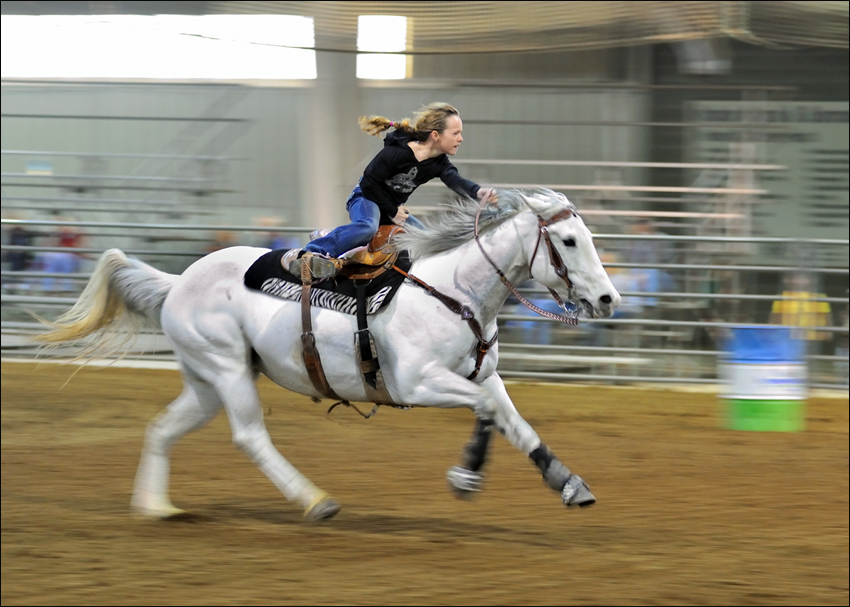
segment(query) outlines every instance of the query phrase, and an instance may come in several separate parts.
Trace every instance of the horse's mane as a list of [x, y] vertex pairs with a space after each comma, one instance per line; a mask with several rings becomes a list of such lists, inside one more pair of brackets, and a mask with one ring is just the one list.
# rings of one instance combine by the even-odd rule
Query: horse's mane
[[[425, 229], [409, 226], [405, 227], [406, 232], [395, 237], [393, 243], [398, 249], [408, 251], [410, 258], [414, 259], [434, 255], [454, 249], [472, 240], [474, 236], [474, 224], [480, 201], [467, 197], [457, 197], [436, 214], [422, 219]], [[553, 191], [542, 188], [528, 191], [512, 190], [498, 190], [499, 199], [497, 206], [486, 204], [482, 210], [479, 222], [479, 234], [484, 234], [529, 208], [524, 198], [532, 197], [545, 207], [542, 211], [548, 215], [548, 211], [570, 204], [566, 197]]]

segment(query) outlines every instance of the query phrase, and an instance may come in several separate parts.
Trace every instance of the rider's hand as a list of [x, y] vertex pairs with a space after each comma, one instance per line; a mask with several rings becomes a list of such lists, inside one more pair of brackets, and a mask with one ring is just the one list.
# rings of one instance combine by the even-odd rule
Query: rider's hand
[[400, 226], [404, 224], [407, 219], [409, 215], [409, 212], [407, 208], [401, 205], [398, 209], [397, 213], [393, 219], [393, 223]]
[[498, 201], [498, 195], [495, 188], [479, 188], [477, 195], [478, 199], [484, 201], [488, 202], [492, 205], [496, 205]]

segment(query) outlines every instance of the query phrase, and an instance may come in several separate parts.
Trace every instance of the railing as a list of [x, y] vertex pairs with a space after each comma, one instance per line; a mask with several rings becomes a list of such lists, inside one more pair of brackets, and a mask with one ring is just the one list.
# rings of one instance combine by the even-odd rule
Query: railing
[[[764, 303], [781, 298], [777, 294], [684, 292], [623, 292], [624, 296], [654, 301], [640, 318], [583, 320], [577, 328], [564, 327], [537, 315], [526, 315], [517, 302], [508, 301], [500, 316], [500, 373], [507, 378], [545, 379], [551, 381], [586, 381], [610, 383], [644, 382], [704, 384], [717, 382], [718, 334], [741, 324], [780, 327], [762, 321], [752, 310], [741, 312], [733, 319], [723, 319], [714, 309], [723, 303], [751, 304]], [[42, 327], [25, 312], [29, 309], [49, 317], [70, 307], [90, 274], [81, 272], [70, 274], [2, 271], [2, 352], [4, 356], [35, 356], [36, 350], [26, 339]], [[209, 233], [223, 230], [245, 234], [274, 232], [303, 235], [314, 230], [308, 227], [182, 225], [149, 223], [29, 221], [3, 219], [2, 226], [49, 227], [62, 225], [88, 229], [90, 239], [96, 242], [99, 230], [111, 230], [127, 235], [146, 230]], [[686, 236], [595, 234], [595, 241], [662, 240], [690, 245], [700, 242], [799, 244], [817, 247], [848, 247], [848, 240], [823, 239], [737, 238]], [[801, 270], [798, 265], [783, 263], [777, 265], [713, 263], [676, 263], [651, 265], [621, 262], [604, 264], [609, 268], [659, 269], [674, 272], [784, 273]], [[848, 355], [812, 351], [808, 354], [812, 387], [845, 388]], [[204, 251], [179, 251], [158, 242], [159, 247], [145, 250], [128, 249], [124, 252], [142, 258], [179, 258], [184, 265], [204, 255]], [[172, 358], [172, 354], [159, 334], [153, 333], [143, 338], [137, 357]], [[44, 277], [71, 280], [74, 288], [68, 293], [39, 292], [38, 285]], [[847, 283], [848, 268], [807, 268], [809, 272]], [[847, 339], [848, 327], [828, 324], [807, 328], [841, 339]], [[36, 253], [68, 250], [58, 247], [2, 245], [2, 250]], [[813, 300], [846, 307], [847, 297], [826, 297]], [[546, 296], [543, 288], [529, 287], [520, 289], [528, 297]], [[96, 256], [107, 247], [92, 246], [74, 251]], [[537, 344], [528, 339], [531, 334], [546, 337]], [[204, 242], [203, 233], [194, 242]]]

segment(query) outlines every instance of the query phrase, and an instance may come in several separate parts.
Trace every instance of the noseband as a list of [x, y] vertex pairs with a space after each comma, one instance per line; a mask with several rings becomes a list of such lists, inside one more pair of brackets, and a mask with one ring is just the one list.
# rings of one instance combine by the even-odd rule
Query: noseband
[[[505, 276], [488, 255], [480, 243], [478, 230], [479, 218], [486, 201], [482, 200], [477, 211], [474, 226], [474, 238], [484, 256], [497, 273], [500, 279], [521, 303], [536, 313], [553, 320], [574, 325], [578, 324], [577, 312], [569, 312], [559, 294], [554, 289], [548, 289], [558, 304], [567, 314], [560, 315], [549, 312], [536, 306], [520, 294], [516, 288]], [[569, 293], [574, 288], [569, 278], [568, 270], [551, 240], [548, 227], [557, 222], [568, 219], [575, 214], [573, 209], [567, 208], [555, 214], [546, 221], [538, 214], [538, 238], [529, 265], [530, 272], [542, 239], [544, 239], [549, 252], [550, 263], [558, 276], [565, 282]]]

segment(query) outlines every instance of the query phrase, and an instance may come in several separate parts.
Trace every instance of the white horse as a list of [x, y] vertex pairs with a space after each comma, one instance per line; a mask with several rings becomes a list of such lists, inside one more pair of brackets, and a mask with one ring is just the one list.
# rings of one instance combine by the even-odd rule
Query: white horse
[[[519, 284], [532, 277], [552, 290], [558, 289], [588, 317], [609, 317], [621, 300], [597, 256], [590, 232], [565, 196], [546, 190], [529, 192], [501, 191], [498, 205], [481, 208], [472, 200], [460, 200], [432, 220], [424, 231], [411, 228], [397, 239], [398, 247], [407, 250], [413, 263], [408, 274], [435, 289], [432, 293], [409, 277], [389, 304], [368, 318], [390, 404], [402, 406], [469, 407], [477, 417], [476, 428], [459, 464], [446, 474], [450, 487], [464, 497], [479, 490], [492, 427], [536, 464], [549, 486], [560, 494], [565, 506], [587, 506], [596, 501], [585, 482], [559, 461], [516, 410], [497, 371], [498, 346], [485, 347], [497, 333], [497, 316], [509, 293], [508, 285]], [[212, 253], [193, 263], [181, 276], [164, 273], [113, 248], [103, 253], [80, 299], [39, 338], [49, 346], [89, 338], [85, 358], [102, 357], [122, 346], [114, 341], [135, 333], [144, 318], [158, 323], [173, 346], [184, 381], [183, 393], [148, 425], [131, 501], [132, 511], [149, 517], [170, 518], [184, 513], [169, 500], [169, 452], [178, 439], [205, 426], [223, 408], [228, 415], [233, 440], [289, 500], [301, 504], [308, 520], [330, 519], [341, 506], [288, 462], [276, 449], [263, 422], [263, 411], [255, 384], [260, 372], [289, 390], [316, 398], [326, 397], [315, 388], [302, 360], [302, 305], [247, 288], [242, 281], [247, 269], [269, 249], [237, 246]], [[313, 306], [310, 313], [315, 339], [330, 388], [344, 401], [371, 402], [352, 343], [357, 321], [352, 315]], [[435, 294], [460, 302], [462, 310], [451, 311]], [[476, 338], [470, 316], [480, 324]]]

